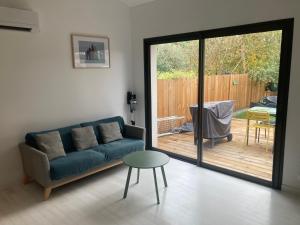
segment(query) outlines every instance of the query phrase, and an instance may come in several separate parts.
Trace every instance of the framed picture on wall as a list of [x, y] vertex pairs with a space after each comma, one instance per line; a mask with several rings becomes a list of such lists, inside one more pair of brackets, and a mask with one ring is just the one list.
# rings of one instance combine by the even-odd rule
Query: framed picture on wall
[[76, 34], [72, 34], [71, 37], [72, 41], [72, 45], [73, 63], [74, 68], [110, 68], [110, 58], [109, 41], [108, 37], [89, 35]]

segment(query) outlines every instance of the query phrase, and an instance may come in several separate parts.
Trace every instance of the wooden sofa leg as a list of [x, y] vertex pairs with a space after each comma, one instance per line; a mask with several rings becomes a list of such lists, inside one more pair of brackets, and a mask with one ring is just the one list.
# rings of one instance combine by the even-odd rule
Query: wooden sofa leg
[[28, 183], [32, 182], [32, 181], [31, 177], [30, 177], [26, 175], [23, 176], [23, 181], [22, 181], [24, 185], [28, 184]]
[[48, 200], [51, 193], [52, 189], [51, 187], [46, 187], [48, 188], [44, 188], [44, 200]]

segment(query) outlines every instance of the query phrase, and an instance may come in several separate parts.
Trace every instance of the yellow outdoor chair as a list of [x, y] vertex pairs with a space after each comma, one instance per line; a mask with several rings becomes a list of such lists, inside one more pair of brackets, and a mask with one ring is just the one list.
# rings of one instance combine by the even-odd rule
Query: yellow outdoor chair
[[[257, 133], [257, 129], [262, 129], [260, 128], [266, 129], [267, 132], [267, 136], [266, 151], [268, 151], [268, 146], [270, 135], [270, 129], [275, 127], [273, 126], [275, 125], [271, 124], [270, 115], [268, 112], [260, 111], [248, 111], [246, 116], [247, 120], [246, 137], [245, 135], [246, 143], [248, 146], [249, 134], [249, 129], [251, 128], [255, 128], [255, 141], [256, 143]], [[250, 124], [251, 119], [253, 121], [255, 121], [255, 123]]]

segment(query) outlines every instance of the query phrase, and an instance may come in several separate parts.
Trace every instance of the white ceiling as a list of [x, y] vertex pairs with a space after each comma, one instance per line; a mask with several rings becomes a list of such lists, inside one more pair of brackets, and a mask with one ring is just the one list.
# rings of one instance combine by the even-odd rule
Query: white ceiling
[[121, 0], [119, 1], [123, 2], [129, 6], [132, 7], [143, 4], [154, 1], [156, 0]]

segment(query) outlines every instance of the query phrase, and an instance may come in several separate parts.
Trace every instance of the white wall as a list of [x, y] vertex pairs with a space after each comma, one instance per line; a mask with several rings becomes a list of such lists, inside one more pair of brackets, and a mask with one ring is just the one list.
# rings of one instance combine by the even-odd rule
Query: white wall
[[[130, 11], [126, 5], [117, 0], [53, 0], [49, 1], [43, 0], [0, 0], [0, 6], [8, 6], [29, 9], [38, 12], [40, 21], [40, 32], [36, 34], [11, 31], [0, 30], [0, 122], [1, 126], [0, 133], [0, 187], [6, 187], [21, 180], [22, 172], [22, 166], [17, 146], [24, 138], [26, 132], [59, 127], [85, 121], [92, 120], [114, 115], [123, 115], [127, 118], [126, 91], [131, 88], [131, 38]], [[110, 40], [111, 56], [111, 69], [72, 69], [70, 34], [74, 32], [108, 36]]]
[[138, 124], [144, 125], [144, 88], [143, 84], [144, 80], [143, 63], [143, 39], [150, 37], [196, 31], [215, 28], [238, 25], [293, 17], [295, 18], [294, 39], [294, 44], [289, 99], [288, 118], [287, 125], [285, 157], [283, 184], [293, 187], [300, 189], [300, 158], [299, 137], [300, 119], [299, 121], [300, 109], [299, 95], [300, 79], [300, 64], [298, 63], [300, 56], [300, 13], [300, 0], [253, 0], [249, 1], [233, 0], [222, 1], [218, 0], [159, 0], [154, 2], [133, 8], [131, 12], [132, 16], [133, 50], [133, 71], [136, 91], [139, 98], [139, 102], [137, 120]]

